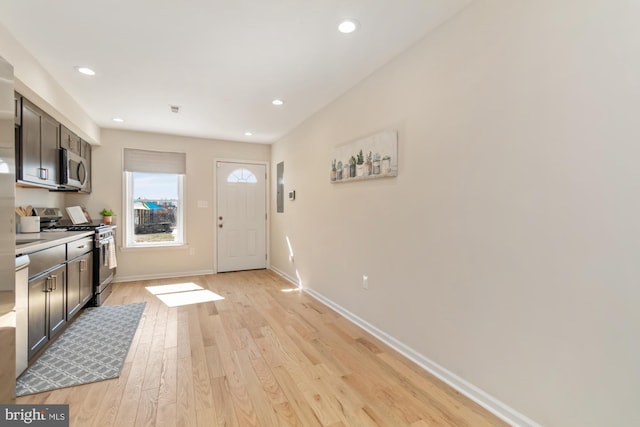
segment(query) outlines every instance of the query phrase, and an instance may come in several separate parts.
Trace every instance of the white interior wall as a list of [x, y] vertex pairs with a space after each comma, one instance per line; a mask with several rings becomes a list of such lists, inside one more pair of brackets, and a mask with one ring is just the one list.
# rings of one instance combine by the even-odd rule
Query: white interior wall
[[[166, 151], [186, 152], [187, 170], [185, 185], [186, 240], [189, 246], [173, 248], [137, 248], [118, 251], [118, 268], [116, 280], [125, 280], [186, 275], [213, 272], [215, 259], [215, 223], [214, 163], [216, 159], [250, 160], [268, 162], [270, 147], [266, 145], [204, 139], [149, 133], [102, 129], [102, 145], [92, 151], [92, 172], [93, 190], [90, 195], [70, 194], [65, 196], [65, 204], [85, 206], [94, 219], [99, 218], [99, 212], [104, 208], [111, 208], [116, 212], [116, 224], [122, 223], [123, 201], [123, 183], [122, 162], [123, 148], [133, 148]], [[124, 226], [117, 229], [117, 240], [122, 244]], [[199, 207], [198, 201], [205, 202], [207, 207]]]
[[15, 202], [16, 206], [21, 206], [25, 207], [30, 205], [33, 207], [55, 207], [64, 208], [64, 192], [51, 192], [47, 189], [39, 188], [24, 187], [16, 186], [16, 197]]
[[[637, 107], [640, 96], [640, 31], [637, 24], [640, 3], [602, 0], [548, 1], [476, 0], [463, 12], [310, 119], [272, 147], [272, 177], [278, 162], [285, 161], [285, 192], [296, 189], [296, 201], [285, 201], [285, 214], [277, 214], [272, 198], [271, 260], [273, 267], [356, 315], [524, 415], [545, 426], [640, 426], [635, 403], [640, 387], [640, 310], [640, 264], [636, 259], [640, 249], [640, 188], [637, 163], [640, 153]], [[329, 183], [332, 147], [387, 127], [399, 128], [399, 177], [334, 185]], [[363, 273], [369, 276], [369, 291], [361, 288]], [[288, 237], [295, 257], [289, 261]]]
[[6, 29], [4, 26], [0, 25], [0, 55], [13, 65], [15, 77], [15, 90], [20, 93], [67, 127], [92, 144], [100, 144], [100, 129], [79, 105], [42, 66]]

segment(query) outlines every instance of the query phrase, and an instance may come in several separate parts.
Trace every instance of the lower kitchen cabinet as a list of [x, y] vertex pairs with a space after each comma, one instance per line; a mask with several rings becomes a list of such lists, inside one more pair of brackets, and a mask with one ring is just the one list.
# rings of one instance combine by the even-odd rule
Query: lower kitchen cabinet
[[29, 280], [28, 345], [29, 343], [28, 355], [29, 359], [51, 339], [60, 332], [66, 321], [66, 282], [66, 265], [62, 264], [42, 275]]
[[92, 271], [93, 273], [93, 253], [89, 252], [72, 260], [67, 262], [67, 318], [69, 319], [79, 311], [93, 296]]
[[30, 359], [59, 334], [67, 323], [93, 298], [93, 236], [86, 236], [70, 242], [56, 245], [36, 252], [28, 253], [31, 261], [29, 266], [28, 303], [28, 359]]

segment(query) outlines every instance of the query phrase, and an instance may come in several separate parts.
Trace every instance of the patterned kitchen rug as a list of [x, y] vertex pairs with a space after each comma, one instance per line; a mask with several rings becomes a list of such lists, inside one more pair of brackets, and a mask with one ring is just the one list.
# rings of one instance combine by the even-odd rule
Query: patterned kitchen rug
[[87, 308], [16, 381], [16, 395], [20, 396], [89, 383], [118, 377], [145, 307], [145, 303]]

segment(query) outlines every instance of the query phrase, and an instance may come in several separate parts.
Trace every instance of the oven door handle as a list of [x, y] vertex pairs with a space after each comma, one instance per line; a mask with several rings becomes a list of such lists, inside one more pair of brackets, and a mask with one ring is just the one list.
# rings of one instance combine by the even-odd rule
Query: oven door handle
[[109, 241], [108, 239], [96, 239], [95, 242], [95, 246], [96, 248], [100, 248], [107, 245]]
[[101, 266], [107, 266], [107, 260], [108, 252], [107, 241], [103, 241], [105, 242], [99, 246], [100, 248], [100, 258]]

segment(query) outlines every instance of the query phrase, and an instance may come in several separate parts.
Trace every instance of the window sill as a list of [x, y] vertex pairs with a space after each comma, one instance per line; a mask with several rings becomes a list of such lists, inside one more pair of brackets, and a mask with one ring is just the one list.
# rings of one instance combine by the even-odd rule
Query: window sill
[[180, 250], [187, 250], [191, 247], [186, 242], [181, 244], [176, 244], [170, 245], [166, 244], [162, 245], [151, 245], [129, 246], [121, 246], [120, 249], [123, 252], [129, 251], [152, 250], [173, 250], [171, 251]]

